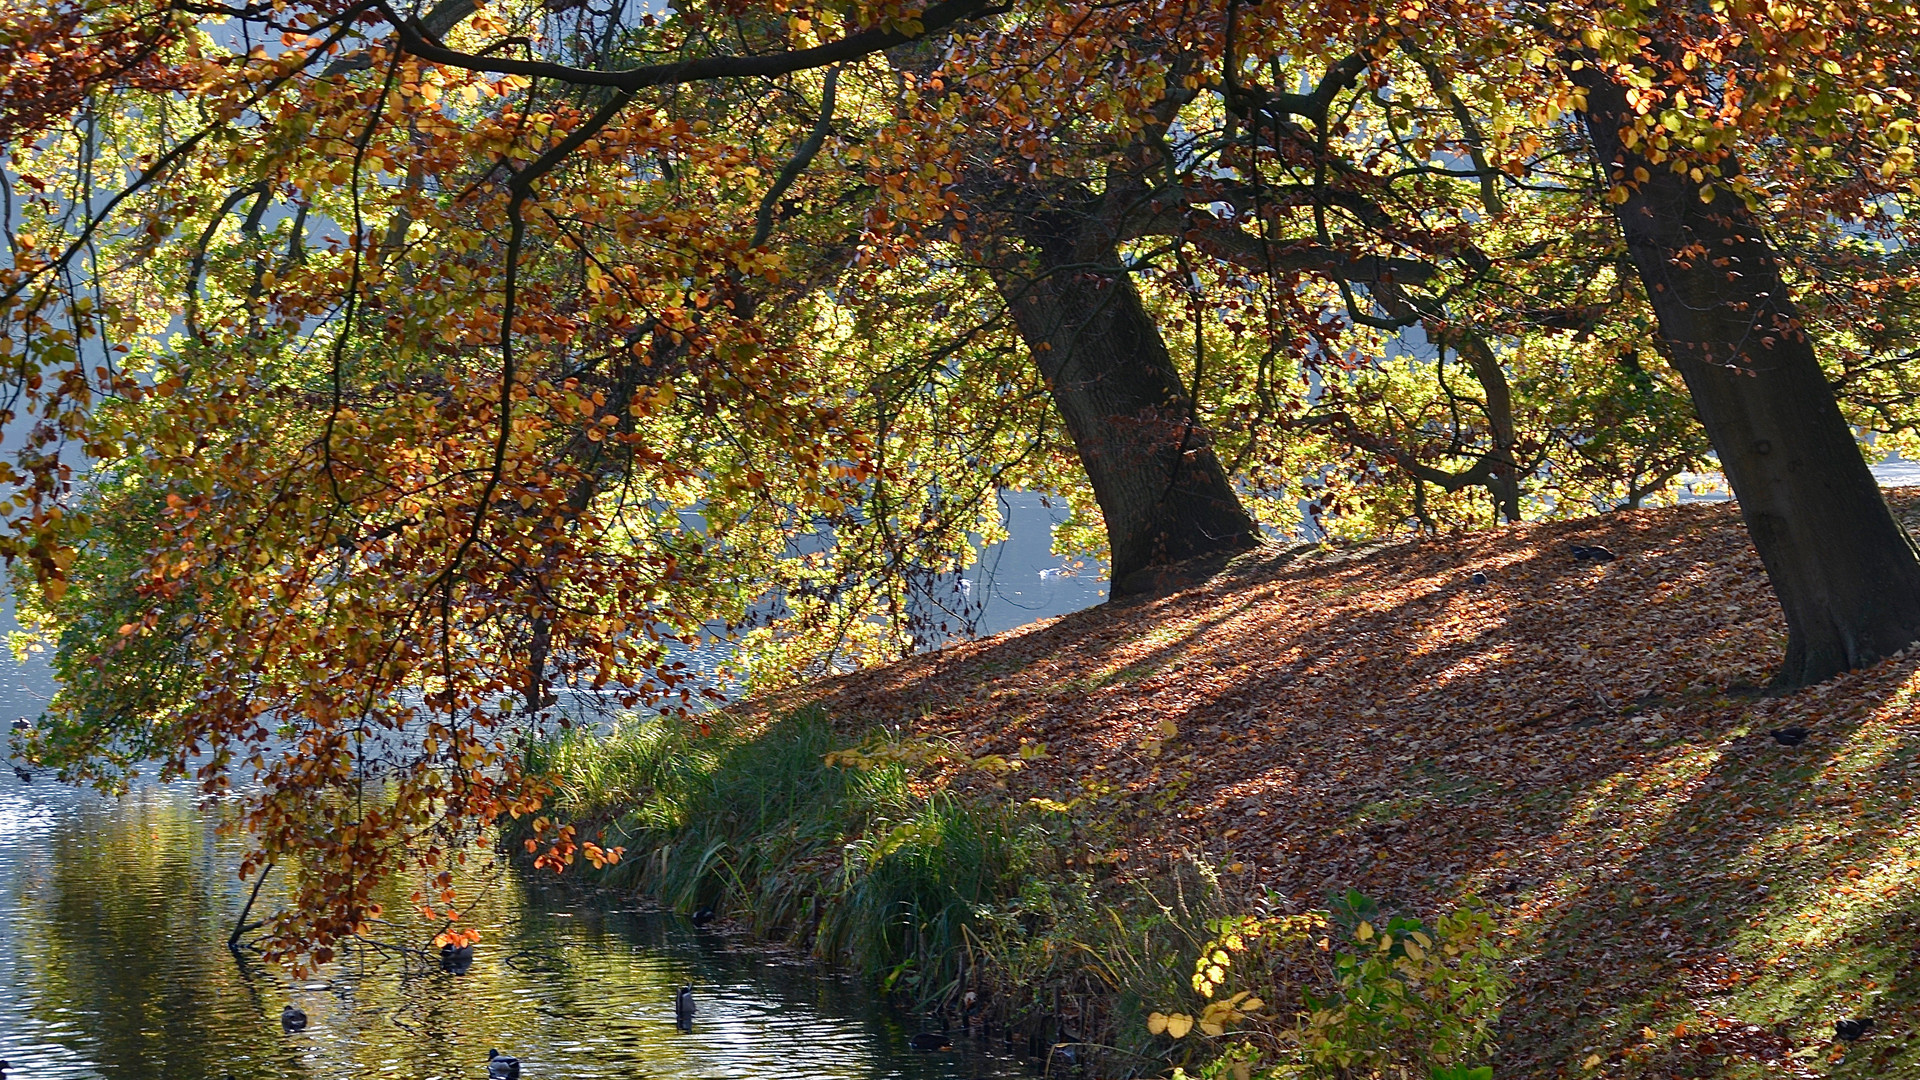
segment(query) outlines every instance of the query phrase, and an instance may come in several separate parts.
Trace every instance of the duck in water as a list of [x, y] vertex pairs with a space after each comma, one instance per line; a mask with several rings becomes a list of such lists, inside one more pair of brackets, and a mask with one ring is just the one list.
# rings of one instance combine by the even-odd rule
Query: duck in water
[[683, 1032], [690, 1032], [692, 1028], [693, 1018], [697, 1011], [690, 984], [686, 984], [679, 989], [675, 998], [675, 1021], [677, 1028]]
[[515, 1057], [502, 1054], [496, 1049], [490, 1049], [488, 1055], [488, 1080], [520, 1080], [521, 1072], [519, 1060]]
[[308, 1025], [308, 1017], [306, 1013], [292, 1004], [284, 1005], [281, 1017], [281, 1022], [284, 1032], [295, 1032], [303, 1030]]
[[449, 941], [441, 946], [440, 957], [440, 965], [443, 971], [457, 975], [464, 975], [471, 969], [473, 962], [474, 948], [471, 944], [456, 946]]

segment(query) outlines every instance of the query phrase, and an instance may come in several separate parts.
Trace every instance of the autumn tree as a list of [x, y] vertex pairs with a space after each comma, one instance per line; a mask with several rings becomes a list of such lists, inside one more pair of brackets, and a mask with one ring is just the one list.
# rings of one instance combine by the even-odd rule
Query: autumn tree
[[[1740, 163], [1739, 134], [1785, 127], [1810, 133], [1833, 107], [1818, 100], [1798, 103], [1799, 87], [1779, 87], [1752, 65], [1761, 60], [1792, 58], [1819, 96], [1824, 69], [1858, 64], [1862, 47], [1879, 48], [1913, 13], [1868, 8], [1756, 16], [1736, 11], [1724, 19], [1693, 19], [1677, 14], [1592, 35], [1595, 44], [1571, 52], [1566, 62], [1585, 95], [1584, 114], [1634, 266], [1659, 316], [1662, 340], [1688, 384], [1788, 620], [1787, 655], [1773, 682], [1780, 688], [1809, 684], [1899, 651], [1920, 636], [1920, 553], [1885, 505], [1835, 397], [1780, 260], [1756, 211], [1759, 189]], [[1905, 94], [1898, 69], [1867, 74], [1856, 100], [1870, 110], [1876, 94]], [[1862, 191], [1840, 193], [1838, 205], [1859, 214]], [[1878, 171], [1886, 180], [1903, 171], [1896, 153]]]
[[[1238, 77], [1229, 77], [1218, 22], [1196, 21], [1191, 34], [1136, 41], [1088, 22], [1023, 25], [981, 47], [1046, 60], [1103, 39], [1105, 65], [1088, 76], [1033, 80], [1022, 101], [1058, 96], [1043, 108], [1011, 108], [991, 75], [956, 66], [931, 78], [913, 120], [915, 133], [950, 125], [1005, 135], [974, 139], [961, 165], [959, 217], [1016, 304], [1025, 283], [1092, 280], [1111, 319], [1129, 294], [1146, 290], [1145, 319], [1177, 333], [1184, 396], [1209, 402], [1212, 422], [1181, 429], [1227, 449], [1238, 483], [1267, 471], [1298, 491], [1301, 477], [1321, 472], [1321, 508], [1339, 502], [1312, 447], [1346, 447], [1342, 471], [1373, 481], [1344, 505], [1377, 529], [1437, 515], [1424, 493], [1484, 489], [1501, 518], [1519, 520], [1524, 499], [1544, 482], [1560, 491], [1560, 513], [1594, 505], [1580, 486], [1628, 461], [1617, 500], [1635, 504], [1699, 461], [1701, 449], [1660, 361], [1639, 362], [1652, 347], [1648, 310], [1622, 294], [1616, 252], [1577, 163], [1585, 155], [1566, 126], [1524, 152], [1518, 168], [1554, 181], [1531, 185], [1489, 163], [1488, 118], [1467, 109], [1453, 79], [1407, 35], [1382, 37], [1368, 50], [1323, 58], [1297, 49], [1302, 38], [1246, 9], [1235, 31]], [[1070, 241], [1113, 245], [1112, 256], [1056, 256], [1019, 276], [1008, 254], [1037, 230], [1066, 252]], [[1142, 81], [1167, 87], [1149, 109], [1134, 87]], [[1568, 408], [1573, 382], [1605, 391], [1580, 390], [1584, 408]], [[1449, 381], [1448, 364], [1470, 389], [1464, 397]], [[1043, 339], [1034, 350], [1043, 360], [1057, 349]], [[1528, 500], [1533, 515], [1557, 504]], [[1300, 90], [1263, 89], [1265, 78]], [[1395, 487], [1413, 499], [1382, 498]]]
[[[1279, 165], [1284, 141], [1311, 177], [1299, 185], [1323, 245], [1336, 203], [1407, 188], [1342, 184], [1347, 176], [1365, 179], [1384, 138], [1377, 122], [1355, 143], [1356, 124], [1330, 122], [1323, 95], [1363, 76], [1387, 114], [1425, 75], [1425, 96], [1453, 113], [1452, 153], [1434, 158], [1437, 125], [1425, 120], [1406, 142], [1428, 144], [1428, 162], [1407, 171], [1478, 179], [1486, 195], [1478, 221], [1455, 216], [1453, 246], [1472, 270], [1444, 282], [1446, 302], [1383, 281], [1359, 303], [1344, 289], [1349, 322], [1392, 329], [1419, 325], [1429, 340], [1452, 341], [1482, 385], [1492, 444], [1480, 479], [1512, 518], [1517, 478], [1545, 459], [1520, 460], [1504, 372], [1483, 329], [1457, 319], [1468, 288], [1503, 276], [1510, 259], [1474, 255], [1489, 222], [1502, 216], [1497, 192], [1512, 178], [1526, 187], [1559, 187], [1553, 148], [1591, 139], [1595, 180], [1566, 186], [1613, 210], [1633, 274], [1658, 323], [1653, 344], [1684, 378], [1770, 572], [1789, 624], [1788, 654], [1774, 685], [1796, 687], [1898, 650], [1918, 635], [1914, 546], [1888, 514], [1813, 348], [1810, 325], [1789, 298], [1789, 282], [1762, 228], [1767, 215], [1784, 223], [1835, 218], [1884, 235], [1901, 231], [1886, 207], [1906, 192], [1909, 62], [1899, 47], [1903, 6], [1727, 9], [1708, 14], [1672, 9], [1606, 9], [1596, 30], [1566, 12], [1508, 19], [1464, 5], [1379, 15], [1368, 26], [1323, 33], [1315, 11], [1250, 10], [1249, 71], [1232, 62], [1217, 83], [1251, 132], [1267, 122], [1278, 137], [1264, 143]], [[1326, 70], [1302, 92], [1242, 84], [1262, 59], [1280, 57]], [[1850, 139], [1852, 173], [1819, 168], [1851, 114], [1895, 119], [1883, 136]], [[1590, 334], [1577, 311], [1511, 298], [1491, 311], [1511, 330], [1520, 311], [1547, 314], [1547, 324]], [[1739, 148], [1749, 140], [1756, 155], [1798, 157], [1812, 168], [1757, 174], [1740, 169]], [[1404, 204], [1428, 221], [1447, 207], [1429, 198]], [[1433, 239], [1413, 229], [1391, 238], [1432, 253]], [[1617, 349], [1623, 365], [1638, 364], [1638, 341]]]
[[[219, 793], [237, 772], [256, 782], [245, 819], [257, 845], [243, 873], [276, 864], [293, 875], [295, 904], [272, 923], [272, 949], [326, 959], [336, 941], [369, 928], [379, 880], [412, 869], [423, 914], [444, 921], [458, 908], [447, 869], [504, 814], [536, 814], [542, 788], [520, 770], [519, 741], [537, 734], [554, 688], [630, 706], [691, 693], [671, 641], [737, 615], [779, 580], [754, 569], [833, 515], [856, 523], [889, 478], [911, 489], [916, 462], [889, 461], [856, 411], [859, 371], [817, 380], [838, 335], [784, 348], [755, 330], [787, 318], [819, 325], [820, 308], [755, 299], [782, 271], [749, 222], [770, 222], [768, 156], [795, 158], [833, 85], [822, 71], [978, 15], [984, 4], [857, 15], [845, 32], [645, 17], [590, 40], [565, 37], [539, 62], [495, 55], [554, 17], [444, 8], [418, 22], [375, 4], [293, 9], [65, 7], [9, 11], [7, 38], [25, 59], [7, 70], [4, 115], [19, 189], [0, 310], [16, 372], [9, 421], [41, 421], [15, 472], [8, 541], [57, 646], [66, 685], [37, 749], [48, 762], [111, 785], [149, 757]], [[793, 74], [789, 97], [751, 118], [768, 155], [708, 122], [635, 100], [652, 88]], [[543, 71], [618, 42], [618, 79], [542, 86]], [[553, 823], [540, 836], [543, 862], [612, 856]], [[77, 491], [59, 446], [82, 440], [94, 475]], [[418, 58], [459, 44], [473, 66], [444, 68]], [[808, 604], [809, 559], [785, 589], [792, 604]], [[967, 438], [915, 449], [966, 459]], [[916, 516], [896, 487], [888, 521]], [[975, 523], [950, 513], [938, 526], [963, 535]], [[871, 606], [840, 604], [860, 632]], [[754, 32], [744, 54], [729, 34]]]
[[[1728, 12], [1673, 24], [1624, 8], [1590, 41], [1577, 12], [1521, 14], [1474, 5], [1188, 4], [679, 5], [667, 12], [450, 1], [415, 15], [378, 1], [136, 7], [61, 0], [0, 14], [0, 125], [9, 146], [10, 262], [0, 273], [11, 421], [31, 425], [27, 449], [7, 466], [6, 552], [67, 678], [36, 752], [109, 785], [149, 757], [219, 793], [248, 779], [249, 869], [288, 867], [297, 903], [273, 924], [273, 948], [316, 955], [371, 924], [379, 879], [415, 873], [422, 913], [458, 934], [448, 863], [544, 796], [519, 749], [557, 719], [550, 702], [673, 705], [697, 693], [674, 649], [707, 629], [786, 615], [753, 631], [769, 678], [792, 679], [911, 648], [910, 616], [985, 532], [997, 487], [1091, 488], [1122, 585], [1154, 563], [1244, 546], [1256, 520], [1290, 527], [1301, 497], [1380, 527], [1474, 523], [1641, 500], [1700, 456], [1673, 373], [1685, 375], [1797, 629], [1783, 685], [1872, 658], [1907, 639], [1906, 566], [1807, 337], [1870, 305], [1834, 285], [1803, 320], [1761, 228], [1829, 239], [1804, 265], [1886, 290], [1902, 271], [1882, 253], [1846, 260], [1829, 218], [1904, 235], [1872, 210], [1908, 195], [1898, 127], [1912, 109], [1892, 11]], [[1862, 175], [1819, 167], [1841, 99], [1888, 122], [1846, 150]], [[1908, 414], [1882, 364], [1847, 361], [1891, 430]], [[541, 861], [618, 856], [540, 819]], [[95, 463], [76, 487], [70, 442]], [[1815, 566], [1808, 537], [1838, 552]]]

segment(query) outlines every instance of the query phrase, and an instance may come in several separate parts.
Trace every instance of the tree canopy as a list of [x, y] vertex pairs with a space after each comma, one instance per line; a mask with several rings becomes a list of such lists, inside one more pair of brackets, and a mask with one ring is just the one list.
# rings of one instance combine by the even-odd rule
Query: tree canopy
[[[1059, 493], [1077, 514], [1060, 542], [1115, 559], [1116, 578], [1313, 521], [1334, 532], [1442, 531], [1670, 499], [1675, 478], [1719, 459], [1751, 507], [1786, 474], [1848, 478], [1853, 502], [1749, 519], [1794, 625], [1836, 625], [1845, 647], [1803, 643], [1790, 682], [1816, 678], [1910, 641], [1920, 603], [1912, 545], [1879, 533], [1816, 590], [1788, 537], [1874, 516], [1854, 436], [1915, 450], [1910, 256], [1917, 13], [1904, 3], [1650, 5], [1198, 0], [910, 4], [521, 2], [60, 3], [0, 12], [0, 114], [9, 256], [0, 276], [7, 424], [29, 433], [0, 476], [10, 487], [0, 544], [64, 682], [35, 751], [73, 774], [113, 784], [144, 759], [244, 799], [260, 867], [290, 867], [300, 898], [272, 927], [276, 952], [319, 956], [374, 917], [377, 880], [417, 872], [429, 916], [457, 909], [446, 867], [506, 814], [538, 814], [544, 792], [521, 749], [587, 697], [614, 710], [688, 703], [699, 694], [674, 646], [717, 628], [747, 631], [750, 686], [772, 686], [913, 649], [953, 605], [948, 576], [1000, 527], [992, 496], [1009, 486]], [[1760, 424], [1785, 397], [1820, 405], [1818, 454]], [[543, 860], [618, 858], [542, 818]], [[1709, 327], [1683, 330], [1668, 282], [1732, 314]], [[1793, 598], [1851, 590], [1880, 606], [1829, 610]]]

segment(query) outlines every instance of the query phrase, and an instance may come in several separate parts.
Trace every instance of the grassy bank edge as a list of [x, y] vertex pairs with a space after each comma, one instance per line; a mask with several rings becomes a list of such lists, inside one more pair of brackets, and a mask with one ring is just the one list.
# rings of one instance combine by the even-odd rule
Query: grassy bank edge
[[[1458, 913], [1445, 953], [1434, 946], [1433, 927], [1377, 911], [1356, 893], [1321, 914], [1286, 912], [1274, 898], [1234, 888], [1231, 875], [1188, 853], [1171, 854], [1150, 871], [1123, 870], [1097, 856], [1115, 827], [1093, 806], [1008, 798], [1002, 785], [971, 783], [963, 796], [940, 781], [955, 769], [1010, 770], [1019, 762], [972, 760], [936, 742], [875, 730], [852, 739], [816, 704], [757, 725], [728, 715], [632, 721], [603, 736], [574, 732], [535, 748], [533, 763], [557, 781], [545, 813], [574, 824], [581, 838], [626, 851], [619, 863], [579, 870], [592, 885], [644, 895], [684, 913], [709, 907], [758, 939], [797, 948], [861, 974], [899, 1007], [930, 1012], [955, 1029], [970, 1025], [1052, 1066], [1089, 1065], [1101, 1076], [1158, 1075], [1179, 1067], [1219, 1076], [1368, 1075], [1348, 1067], [1390, 1058], [1431, 1063], [1479, 1058], [1490, 1039], [1502, 989], [1489, 920]], [[524, 818], [508, 840], [518, 846], [530, 835]], [[1300, 999], [1324, 1006], [1292, 1014]], [[1480, 1074], [1435, 1069], [1433, 1076]]]
[[[913, 760], [864, 760], [861, 767], [827, 765], [828, 754], [886, 740], [878, 731], [856, 741], [837, 731], [823, 710], [812, 705], [758, 726], [728, 716], [632, 721], [601, 737], [576, 732], [534, 748], [534, 764], [556, 778], [556, 791], [543, 812], [574, 824], [582, 838], [626, 851], [618, 864], [578, 868], [588, 883], [647, 896], [681, 913], [710, 908], [759, 940], [778, 942], [859, 973], [900, 1007], [935, 1013], [957, 1029], [965, 1018], [1031, 1054], [1085, 1057], [1081, 1046], [1104, 1046], [1107, 1063], [1131, 1074], [1165, 1071], [1165, 1047], [1141, 1026], [1149, 1007], [1191, 995], [1187, 982], [1211, 921], [1227, 914], [1227, 899], [1211, 869], [1193, 860], [1174, 863], [1151, 881], [1123, 880], [1069, 861], [1087, 840], [1070, 809], [959, 795], [919, 778]], [[522, 818], [507, 838], [517, 849], [530, 833]]]

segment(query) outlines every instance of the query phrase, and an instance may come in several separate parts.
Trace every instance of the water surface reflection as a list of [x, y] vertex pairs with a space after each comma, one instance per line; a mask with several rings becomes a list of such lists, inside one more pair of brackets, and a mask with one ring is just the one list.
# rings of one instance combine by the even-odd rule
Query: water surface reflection
[[[486, 934], [467, 977], [416, 971], [376, 953], [356, 952], [297, 984], [280, 970], [236, 963], [223, 944], [245, 895], [233, 872], [238, 849], [180, 787], [145, 786], [119, 801], [42, 782], [21, 786], [10, 780], [0, 791], [0, 1058], [11, 1060], [10, 1080], [83, 1077], [200, 1078], [336, 1077], [479, 1078], [492, 1045], [521, 1057], [527, 1079], [605, 1077], [926, 1080], [1023, 1076], [1019, 1063], [976, 1043], [931, 1056], [906, 1049], [910, 1020], [882, 1012], [854, 982], [692, 929], [676, 917], [641, 910], [605, 911], [591, 900], [502, 871], [473, 917]], [[695, 985], [701, 1012], [690, 1036], [673, 1029], [672, 989], [684, 981]], [[290, 1001], [311, 1017], [305, 1032], [281, 1033], [278, 1013]]]

